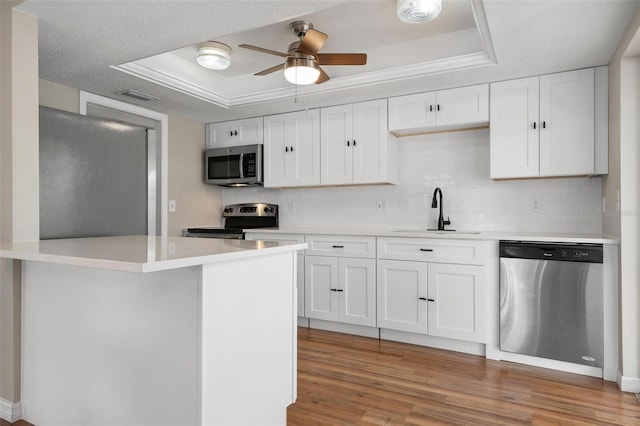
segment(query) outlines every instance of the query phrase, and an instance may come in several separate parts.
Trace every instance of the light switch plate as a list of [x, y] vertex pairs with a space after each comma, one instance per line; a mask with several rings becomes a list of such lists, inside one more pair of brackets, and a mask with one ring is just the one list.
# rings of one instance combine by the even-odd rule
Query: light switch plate
[[169, 212], [174, 213], [172, 212], [176, 212], [176, 201], [174, 200], [169, 200]]

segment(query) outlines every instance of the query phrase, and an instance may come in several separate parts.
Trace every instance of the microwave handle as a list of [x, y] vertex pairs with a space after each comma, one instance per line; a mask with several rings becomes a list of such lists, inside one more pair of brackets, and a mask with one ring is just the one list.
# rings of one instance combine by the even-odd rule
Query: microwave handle
[[240, 178], [244, 178], [244, 155], [242, 152], [239, 157], [239, 166]]

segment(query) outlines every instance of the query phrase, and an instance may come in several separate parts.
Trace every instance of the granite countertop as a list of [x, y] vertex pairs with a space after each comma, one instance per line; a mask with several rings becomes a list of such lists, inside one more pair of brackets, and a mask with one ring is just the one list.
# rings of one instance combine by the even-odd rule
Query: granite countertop
[[274, 228], [245, 229], [245, 232], [276, 233], [281, 233], [315, 235], [340, 235], [386, 237], [430, 238], [447, 239], [480, 240], [505, 240], [580, 243], [618, 244], [620, 239], [600, 234], [565, 234], [503, 231], [467, 231], [463, 230], [455, 231], [402, 230], [343, 228], [315, 228], [311, 227], [297, 228], [281, 228]]
[[114, 237], [81, 238], [16, 242], [2, 242], [0, 246], [0, 257], [15, 259], [41, 261], [62, 264], [140, 273], [158, 271], [247, 258], [288, 251], [302, 250], [306, 248], [306, 244], [270, 241], [258, 241], [199, 238], [131, 236], [118, 236]]

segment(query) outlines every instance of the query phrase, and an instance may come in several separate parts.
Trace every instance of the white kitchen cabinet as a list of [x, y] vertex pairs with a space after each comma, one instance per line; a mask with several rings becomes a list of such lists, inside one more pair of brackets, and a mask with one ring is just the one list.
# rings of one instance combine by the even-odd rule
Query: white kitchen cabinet
[[206, 148], [212, 148], [229, 147], [242, 145], [259, 144], [263, 144], [263, 116], [253, 118], [215, 123], [210, 123], [206, 125]]
[[377, 242], [378, 251], [377, 270], [377, 287], [378, 327], [387, 329], [426, 334], [430, 336], [462, 340], [469, 342], [486, 343], [485, 253], [484, 246], [481, 241], [445, 239], [380, 237]]
[[366, 326], [375, 326], [376, 322], [375, 307], [375, 260], [371, 259], [329, 257], [321, 256], [305, 256], [306, 316], [312, 318]]
[[428, 268], [428, 335], [477, 342], [486, 342], [485, 288], [483, 267], [467, 265], [429, 263]]
[[312, 318], [366, 326], [376, 326], [376, 293], [375, 256], [376, 238], [363, 236], [323, 235], [306, 235], [305, 240], [309, 246], [305, 253], [305, 312], [307, 317]]
[[594, 71], [592, 68], [563, 73], [540, 76], [540, 176], [561, 176], [594, 173]]
[[384, 99], [372, 101], [331, 107], [321, 109], [321, 185], [328, 185], [394, 183], [396, 179], [396, 158], [395, 137], [387, 132], [387, 101]]
[[377, 326], [381, 328], [425, 334], [427, 333], [427, 263], [378, 259], [377, 264]]
[[487, 84], [470, 86], [389, 98], [389, 131], [395, 134], [400, 135], [432, 131], [471, 127], [487, 123], [489, 119], [489, 88]]
[[311, 186], [320, 184], [320, 129], [319, 110], [302, 111], [264, 117], [264, 187], [288, 187]]
[[539, 177], [539, 77], [532, 77], [523, 79], [500, 82], [491, 84], [491, 95], [490, 112], [491, 116], [490, 137], [490, 153], [491, 175], [492, 179], [516, 177]]
[[491, 84], [491, 120], [490, 141], [491, 179], [511, 178], [587, 175], [595, 173], [595, 158], [594, 99], [595, 87], [594, 68], [580, 70]]
[[[297, 315], [300, 317], [305, 317], [305, 287], [304, 283], [305, 277], [305, 258], [303, 252], [299, 251], [297, 255], [297, 278], [296, 282], [297, 288]], [[278, 233], [261, 233], [258, 231], [250, 231], [245, 233], [245, 240], [288, 241], [300, 243], [304, 243], [304, 235], [300, 234]]]

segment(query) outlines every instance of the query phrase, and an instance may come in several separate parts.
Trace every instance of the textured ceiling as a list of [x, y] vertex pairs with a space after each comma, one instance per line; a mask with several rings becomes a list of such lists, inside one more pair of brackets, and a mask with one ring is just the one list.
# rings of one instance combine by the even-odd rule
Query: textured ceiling
[[[606, 0], [545, 1], [541, 0], [486, 0], [482, 1], [497, 63], [478, 68], [439, 73], [315, 94], [300, 92], [296, 103], [294, 86], [289, 87], [290, 96], [274, 101], [224, 108], [121, 72], [109, 67], [193, 45], [206, 40], [228, 37], [238, 33], [258, 31], [262, 27], [289, 22], [300, 17], [331, 12], [329, 8], [342, 7], [345, 1], [245, 1], [87, 1], [27, 0], [18, 8], [39, 17], [40, 77], [61, 84], [138, 104], [163, 112], [182, 115], [203, 122], [261, 115], [452, 87], [607, 64], [628, 24], [640, 6], [640, 1]], [[381, 24], [375, 24], [342, 42], [348, 50], [363, 51], [384, 47], [385, 41], [379, 39]], [[127, 87], [160, 97], [160, 101], [140, 102], [115, 94]], [[347, 28], [362, 17], [352, 11], [331, 24]], [[377, 2], [383, 7], [392, 7], [395, 0], [360, 0]], [[268, 40], [245, 40], [246, 43], [269, 47]], [[256, 72], [268, 58], [258, 58], [256, 53]], [[328, 44], [326, 51], [339, 51], [339, 45]], [[334, 31], [329, 34], [331, 43], [340, 39]], [[443, 0], [443, 8], [452, 3], [467, 0]], [[445, 40], [441, 43], [443, 51], [451, 47]], [[373, 41], [381, 47], [374, 47], [365, 43]], [[357, 44], [361, 38], [363, 49]]]

